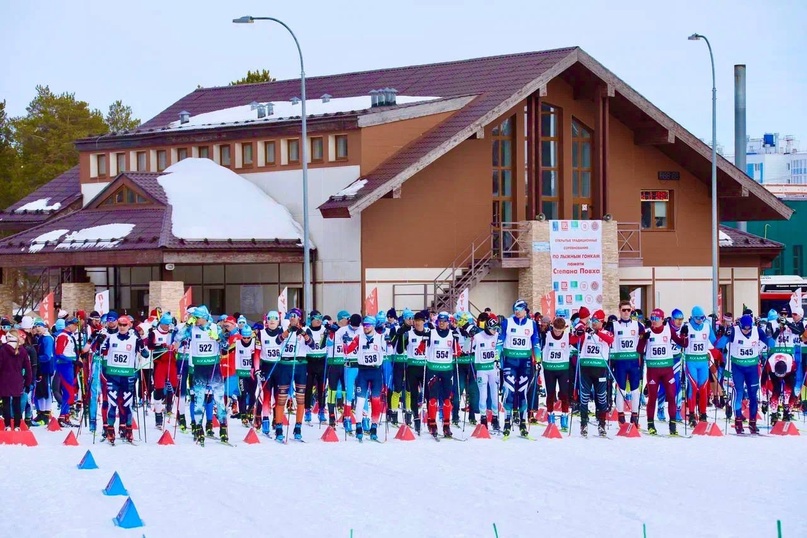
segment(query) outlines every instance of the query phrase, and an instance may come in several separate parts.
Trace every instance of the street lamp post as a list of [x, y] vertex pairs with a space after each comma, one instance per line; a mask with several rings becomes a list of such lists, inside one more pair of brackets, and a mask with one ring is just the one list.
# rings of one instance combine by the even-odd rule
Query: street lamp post
[[308, 182], [308, 154], [307, 131], [306, 98], [306, 85], [303, 56], [299, 42], [291, 28], [282, 21], [271, 17], [260, 17], [244, 16], [233, 20], [233, 23], [242, 24], [248, 24], [258, 20], [272, 21], [281, 25], [291, 34], [298, 51], [300, 63], [301, 95], [301, 147], [301, 153], [303, 181], [303, 223], [304, 231], [303, 235], [304, 257], [303, 279], [304, 309], [307, 316], [313, 308], [313, 293], [311, 281], [310, 249], [309, 232]]
[[716, 116], [716, 91], [714, 58], [711, 45], [708, 39], [703, 35], [695, 33], [688, 37], [689, 40], [705, 40], [709, 51], [712, 73], [712, 160], [711, 164], [712, 216], [712, 277], [713, 281], [712, 288], [712, 313], [716, 315], [718, 307], [719, 271], [718, 244], [719, 239], [718, 228], [717, 189]]

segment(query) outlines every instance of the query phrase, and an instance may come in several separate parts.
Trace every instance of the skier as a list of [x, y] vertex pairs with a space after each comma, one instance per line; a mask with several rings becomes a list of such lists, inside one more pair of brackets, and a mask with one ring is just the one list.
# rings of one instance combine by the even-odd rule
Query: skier
[[256, 388], [255, 371], [255, 363], [259, 358], [252, 328], [248, 325], [244, 325], [238, 332], [239, 337], [235, 341], [235, 370], [238, 381], [238, 385], [230, 396], [236, 399], [240, 417], [242, 424], [246, 427], [250, 425], [254, 418], [252, 412]]
[[630, 422], [639, 427], [639, 413], [641, 401], [640, 388], [642, 377], [642, 366], [638, 348], [640, 337], [645, 331], [645, 327], [635, 318], [631, 316], [632, 310], [630, 301], [624, 300], [619, 303], [620, 316], [613, 324], [614, 343], [610, 355], [613, 367], [613, 372], [618, 388], [615, 398], [619, 423], [626, 423], [624, 394], [630, 389]]
[[470, 332], [471, 336], [471, 349], [473, 356], [473, 361], [472, 369], [475, 373], [478, 397], [476, 410], [480, 415], [481, 424], [488, 429], [488, 402], [497, 407], [492, 410], [495, 418], [490, 426], [496, 431], [498, 430], [498, 401], [499, 375], [497, 371], [498, 352], [497, 351], [499, 324], [498, 320], [495, 316], [487, 317], [483, 329], [475, 325]]
[[259, 401], [261, 412], [261, 430], [264, 435], [269, 436], [271, 420], [269, 416], [274, 416], [274, 408], [271, 403], [276, 391], [280, 374], [277, 368], [280, 360], [282, 343], [277, 341], [277, 337], [281, 335], [283, 331], [280, 325], [280, 317], [278, 311], [269, 311], [266, 316], [264, 327], [258, 331], [256, 344], [258, 357], [255, 361], [256, 378], [260, 397]]
[[52, 393], [51, 389], [54, 370], [54, 350], [55, 342], [53, 336], [51, 335], [45, 322], [40, 319], [34, 322], [34, 333], [38, 338], [37, 351], [39, 364], [34, 391], [37, 414], [34, 418], [34, 422], [44, 426], [49, 423], [51, 415]]
[[787, 402], [790, 405], [797, 405], [803, 383], [804, 377], [802, 351], [802, 337], [805, 332], [805, 327], [803, 319], [803, 309], [799, 306], [792, 308], [790, 321], [786, 317], [786, 312], [778, 318], [778, 326], [774, 328], [772, 336], [777, 345], [777, 352], [789, 354], [793, 356], [795, 373], [793, 392], [791, 397], [793, 401]]
[[23, 415], [21, 401], [24, 393], [33, 381], [33, 369], [27, 352], [23, 345], [24, 335], [17, 329], [9, 329], [4, 336], [6, 342], [0, 345], [0, 398], [3, 402], [2, 413], [6, 431], [10, 431], [13, 427], [16, 432], [20, 430]]
[[[708, 384], [710, 351], [716, 342], [716, 338], [711, 325], [706, 322], [707, 318], [701, 306], [694, 306], [691, 311], [690, 320], [682, 327], [680, 335], [687, 338], [687, 344], [684, 354], [684, 361], [689, 388], [688, 413], [689, 425], [694, 428], [698, 421], [707, 421], [706, 411], [708, 402], [709, 388]], [[696, 421], [695, 409], [697, 403], [699, 414]]]
[[570, 352], [572, 347], [570, 341], [569, 334], [566, 330], [566, 321], [562, 318], [556, 318], [551, 325], [551, 329], [547, 332], [544, 342], [542, 353], [542, 361], [547, 393], [546, 405], [549, 412], [548, 418], [549, 424], [555, 424], [556, 418], [554, 410], [556, 398], [558, 391], [561, 404], [561, 410], [560, 423], [562, 432], [568, 431], [569, 415], [570, 367]]
[[321, 424], [325, 422], [325, 386], [326, 382], [325, 375], [325, 359], [327, 351], [327, 331], [323, 325], [323, 315], [317, 310], [312, 310], [309, 316], [308, 325], [306, 329], [308, 344], [306, 356], [307, 364], [307, 381], [305, 391], [305, 423], [311, 423], [311, 407], [313, 403], [313, 393], [316, 388], [316, 398], [318, 406], [318, 419]]
[[[364, 409], [367, 397], [370, 397], [371, 414], [369, 431], [371, 440], [378, 441], [377, 428], [382, 409], [381, 396], [383, 381], [381, 366], [383, 362], [386, 346], [384, 335], [376, 332], [376, 318], [372, 316], [366, 316], [362, 323], [363, 330], [352, 339], [349, 343], [345, 343], [344, 350], [345, 354], [349, 355], [356, 352], [356, 358], [358, 373], [356, 380], [356, 409], [360, 411]], [[363, 438], [363, 421], [356, 424], [356, 438], [361, 442]]]
[[[672, 345], [673, 359], [673, 370], [675, 382], [674, 390], [675, 392], [675, 405], [676, 413], [669, 418], [677, 422], [681, 422], [680, 406], [682, 402], [680, 398], [681, 392], [682, 348], [675, 344]], [[670, 327], [671, 332], [679, 335], [684, 321], [684, 315], [682, 311], [676, 308], [671, 313], [670, 317], [665, 321]], [[666, 391], [662, 391], [658, 394], [657, 405], [657, 417], [659, 421], [666, 421], [666, 416], [664, 406], [666, 402]]]
[[401, 404], [401, 399], [403, 395], [405, 377], [407, 362], [407, 356], [405, 350], [405, 346], [399, 346], [399, 341], [412, 327], [414, 319], [414, 314], [410, 309], [406, 308], [402, 314], [402, 321], [400, 325], [390, 326], [392, 334], [388, 351], [391, 357], [392, 363], [392, 378], [388, 394], [388, 405], [387, 409], [388, 419], [394, 426], [398, 426], [398, 409]]
[[122, 406], [120, 410], [120, 426], [123, 440], [131, 443], [133, 439], [132, 430], [132, 401], [134, 394], [138, 363], [138, 357], [148, 357], [148, 352], [132, 328], [133, 322], [130, 316], [121, 316], [117, 321], [118, 332], [110, 335], [102, 344], [101, 351], [104, 361], [103, 365], [107, 386], [107, 398], [109, 405], [105, 430], [105, 440], [114, 446], [115, 432], [114, 426], [117, 412], [119, 408], [119, 395]]
[[73, 427], [79, 425], [70, 421], [70, 406], [74, 403], [76, 394], [75, 383], [75, 364], [78, 359], [78, 348], [74, 333], [79, 323], [74, 317], [67, 321], [63, 319], [57, 320], [55, 324], [56, 335], [54, 356], [56, 371], [60, 381], [61, 401], [59, 420], [59, 424], [64, 427]]
[[416, 433], [420, 436], [421, 428], [421, 417], [419, 412], [421, 391], [425, 389], [424, 385], [426, 362], [426, 350], [422, 343], [430, 339], [430, 332], [425, 326], [427, 317], [422, 311], [413, 315], [413, 324], [411, 328], [405, 324], [401, 326], [396, 340], [397, 344], [396, 350], [397, 354], [405, 354], [407, 359], [405, 378], [407, 397], [409, 404], [408, 411], [405, 412], [405, 424], [408, 426], [412, 425], [412, 418], [414, 414], [414, 425]]
[[498, 350], [502, 359], [502, 367], [504, 379], [504, 406], [506, 413], [505, 423], [503, 433], [505, 437], [509, 436], [513, 419], [518, 424], [522, 436], [528, 436], [527, 424], [524, 414], [528, 405], [527, 394], [530, 381], [533, 375], [533, 365], [539, 364], [541, 355], [539, 333], [538, 327], [534, 320], [527, 315], [527, 302], [518, 299], [513, 306], [513, 315], [502, 322], [499, 335]]
[[663, 387], [665, 392], [669, 415], [669, 433], [672, 437], [677, 435], [675, 407], [675, 380], [673, 368], [674, 363], [673, 352], [673, 342], [683, 348], [687, 347], [686, 338], [678, 335], [665, 320], [664, 313], [661, 309], [654, 309], [650, 316], [651, 326], [642, 336], [642, 340], [639, 345], [639, 353], [644, 353], [647, 370], [647, 390], [648, 394], [647, 411], [647, 422], [648, 432], [652, 435], [657, 435], [657, 430], [653, 419], [656, 409], [656, 404], [659, 387]]
[[[785, 385], [785, 398], [781, 401], [782, 407], [783, 419], [787, 421], [791, 418], [790, 410], [792, 406], [797, 406], [800, 393], [802, 356], [801, 351], [801, 338], [805, 331], [802, 316], [801, 306], [791, 310], [792, 322], [783, 315], [778, 318], [778, 326], [774, 328], [771, 337], [775, 344], [770, 350], [770, 358], [766, 366], [767, 371], [775, 375], [770, 377], [773, 396], [770, 402], [772, 410], [771, 421], [775, 422], [779, 417], [779, 397], [782, 393], [782, 383]], [[783, 373], [776, 372], [776, 364], [780, 362], [779, 368]], [[791, 357], [791, 361], [787, 361], [786, 356]]]
[[313, 343], [302, 325], [302, 312], [296, 308], [292, 308], [288, 313], [289, 326], [276, 338], [276, 343], [282, 344], [281, 360], [278, 366], [279, 373], [275, 409], [275, 438], [279, 441], [285, 441], [282, 425], [287, 399], [291, 394], [291, 384], [294, 383], [294, 394], [297, 407], [293, 435], [295, 440], [302, 440], [302, 433], [301, 428], [304, 416], [307, 366], [306, 357], [306, 346]]
[[[352, 426], [353, 408], [352, 404], [355, 397], [356, 378], [358, 374], [357, 363], [358, 348], [351, 353], [346, 353], [343, 346], [344, 366], [344, 399], [343, 422], [346, 433], [353, 435], [353, 430]], [[336, 333], [335, 338], [336, 342], [341, 341], [344, 346], [353, 340], [358, 333], [362, 324], [362, 317], [358, 314], [352, 314], [349, 319], [347, 326], [343, 327]]]
[[156, 327], [149, 328], [146, 345], [152, 355], [154, 367], [153, 371], [154, 377], [153, 385], [152, 402], [155, 414], [155, 427], [162, 430], [164, 422], [164, 412], [169, 408], [177, 376], [176, 363], [173, 347], [175, 333], [172, 328], [173, 318], [170, 313], [166, 312], [161, 315]]
[[337, 323], [328, 326], [328, 336], [326, 344], [327, 348], [327, 383], [328, 387], [327, 394], [328, 418], [330, 427], [335, 427], [336, 423], [336, 415], [337, 393], [339, 391], [344, 392], [346, 388], [345, 384], [344, 371], [345, 358], [343, 349], [343, 345], [341, 334], [337, 340], [336, 336], [341, 329], [347, 326], [351, 316], [348, 311], [342, 310], [337, 313]]
[[466, 406], [468, 410], [468, 420], [472, 425], [476, 425], [475, 413], [479, 405], [478, 401], [479, 395], [475, 377], [472, 372], [472, 365], [474, 358], [472, 350], [472, 335], [476, 330], [473, 316], [468, 312], [456, 312], [455, 317], [461, 355], [457, 356], [455, 378], [453, 389], [452, 414], [452, 424], [459, 426], [460, 399], [463, 392], [466, 396]]
[[598, 310], [592, 315], [587, 307], [582, 307], [579, 311], [579, 319], [573, 337], [570, 337], [570, 343], [578, 345], [577, 379], [577, 385], [579, 389], [579, 404], [581, 423], [581, 435], [586, 437], [588, 433], [588, 403], [593, 389], [595, 397], [596, 416], [598, 423], [598, 435], [602, 437], [606, 436], [605, 424], [607, 405], [607, 367], [610, 347], [614, 341], [614, 336], [603, 328], [605, 317], [603, 310]]
[[431, 435], [437, 438], [437, 426], [436, 421], [439, 402], [442, 403], [443, 429], [444, 437], [449, 438], [453, 436], [450, 426], [450, 422], [452, 406], [452, 372], [454, 364], [454, 359], [459, 353], [459, 345], [454, 332], [449, 326], [449, 312], [441, 311], [437, 317], [437, 328], [431, 331], [428, 340], [423, 340], [420, 345], [428, 348], [426, 355], [426, 396], [428, 403], [428, 427]]

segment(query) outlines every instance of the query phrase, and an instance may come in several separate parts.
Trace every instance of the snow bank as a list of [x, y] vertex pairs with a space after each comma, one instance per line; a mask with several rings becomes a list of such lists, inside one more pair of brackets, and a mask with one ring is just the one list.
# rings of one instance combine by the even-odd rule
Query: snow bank
[[[171, 129], [181, 129], [211, 127], [215, 127], [225, 123], [230, 123], [251, 120], [265, 122], [301, 116], [302, 103], [293, 104], [289, 101], [273, 101], [273, 115], [258, 119], [257, 111], [249, 104], [218, 110], [191, 116], [188, 123], [181, 124], [179, 120], [172, 122], [167, 126]], [[350, 97], [331, 98], [327, 103], [318, 98], [306, 100], [306, 110], [307, 116], [364, 110], [371, 108], [371, 99], [370, 95]], [[418, 96], [397, 96], [395, 102], [399, 105], [417, 103], [440, 99], [440, 97]]]
[[46, 241], [51, 242], [56, 241], [70, 231], [66, 229], [56, 229], [42, 234], [31, 240], [31, 244], [27, 251], [30, 253], [35, 253], [41, 251], [44, 247]]
[[50, 211], [57, 210], [61, 207], [61, 203], [57, 202], [52, 205], [47, 205], [51, 198], [43, 198], [26, 204], [14, 210], [15, 213], [21, 213], [24, 211], [39, 211], [37, 210]]
[[719, 231], [719, 245], [725, 247], [730, 247], [734, 245], [733, 241], [729, 235], [722, 231]]
[[344, 189], [334, 194], [333, 197], [349, 197], [354, 196], [366, 185], [367, 181], [366, 179], [359, 179]]
[[198, 158], [187, 158], [169, 167], [158, 179], [172, 207], [172, 232], [175, 237], [187, 240], [252, 240], [302, 240], [303, 234], [302, 227], [295, 221], [286, 207], [280, 204], [252, 183], [234, 172], [217, 164], [210, 159]]
[[[134, 229], [135, 225], [126, 223], [113, 223], [91, 227], [75, 231], [65, 236], [61, 242], [55, 247], [56, 249], [85, 248], [110, 248], [114, 247]], [[74, 240], [76, 243], [69, 243]]]

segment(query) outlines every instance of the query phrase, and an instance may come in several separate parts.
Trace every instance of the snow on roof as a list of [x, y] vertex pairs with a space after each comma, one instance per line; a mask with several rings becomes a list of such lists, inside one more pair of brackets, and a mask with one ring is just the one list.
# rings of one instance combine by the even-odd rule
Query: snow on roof
[[15, 213], [21, 213], [24, 211], [36, 211], [40, 210], [45, 211], [50, 211], [57, 210], [61, 207], [61, 203], [57, 202], [52, 205], [47, 205], [51, 198], [43, 198], [28, 203], [14, 210]]
[[[257, 122], [267, 122], [301, 116], [302, 105], [299, 101], [296, 105], [290, 101], [273, 101], [273, 114], [259, 119], [257, 111], [249, 104], [223, 109], [191, 116], [188, 123], [182, 124], [179, 120], [171, 122], [168, 126], [169, 129], [212, 128], [225, 124], [250, 120]], [[325, 103], [320, 99], [306, 99], [306, 116], [365, 110], [371, 108], [371, 99], [369, 95], [352, 97], [332, 98]], [[441, 98], [440, 97], [406, 96], [396, 96], [396, 105], [424, 102]], [[269, 103], [258, 103], [264, 105]]]
[[730, 247], [734, 245], [734, 243], [730, 236], [724, 232], [723, 231], [719, 231], [719, 246], [728, 247]]
[[187, 158], [169, 167], [158, 179], [172, 208], [172, 232], [175, 237], [187, 240], [252, 240], [302, 240], [303, 234], [301, 226], [295, 221], [286, 207], [280, 204], [255, 185], [234, 172], [206, 158]]
[[30, 254], [38, 252], [44, 248], [46, 242], [55, 241], [70, 231], [66, 229], [57, 229], [40, 235], [31, 240], [31, 244], [28, 250]]
[[367, 181], [366, 179], [360, 179], [350, 184], [348, 187], [339, 191], [332, 196], [334, 197], [349, 197], [354, 196], [366, 185]]
[[112, 223], [87, 228], [72, 232], [65, 236], [55, 248], [59, 249], [82, 248], [111, 248], [117, 245], [120, 241], [131, 233], [135, 226], [134, 224], [122, 223]]

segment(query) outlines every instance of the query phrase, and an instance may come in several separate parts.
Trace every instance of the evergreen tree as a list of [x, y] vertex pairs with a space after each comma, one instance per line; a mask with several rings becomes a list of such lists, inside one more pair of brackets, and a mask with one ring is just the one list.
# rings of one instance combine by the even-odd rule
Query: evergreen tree
[[230, 85], [235, 85], [253, 83], [271, 82], [275, 80], [271, 75], [269, 71], [265, 69], [261, 70], [254, 70], [256, 71], [249, 70], [246, 75], [246, 76], [230, 83]]
[[133, 113], [131, 107], [123, 104], [121, 100], [116, 100], [109, 108], [105, 121], [108, 127], [111, 132], [117, 132], [137, 129], [140, 124], [138, 119], [133, 117]]
[[18, 188], [17, 180], [19, 169], [19, 161], [16, 149], [13, 144], [13, 133], [10, 120], [5, 110], [6, 102], [0, 100], [0, 209], [6, 208], [17, 200], [16, 192]]

